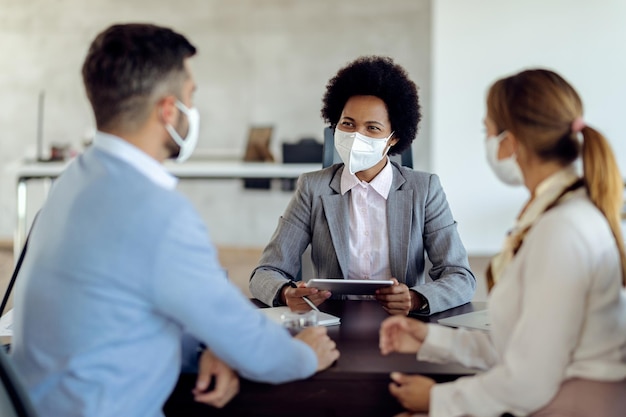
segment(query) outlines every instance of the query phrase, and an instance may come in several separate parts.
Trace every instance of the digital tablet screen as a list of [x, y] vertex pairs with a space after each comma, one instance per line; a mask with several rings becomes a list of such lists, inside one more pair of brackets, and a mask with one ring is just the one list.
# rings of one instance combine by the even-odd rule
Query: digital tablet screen
[[335, 279], [310, 279], [307, 283], [307, 287], [313, 287], [322, 290], [326, 290], [330, 291], [334, 294], [357, 295], [373, 295], [377, 289], [393, 285], [393, 280], [357, 280]]

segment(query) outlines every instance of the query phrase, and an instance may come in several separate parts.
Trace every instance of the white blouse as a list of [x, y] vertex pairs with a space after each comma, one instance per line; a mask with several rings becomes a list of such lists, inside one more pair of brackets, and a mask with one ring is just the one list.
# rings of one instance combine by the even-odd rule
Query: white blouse
[[[491, 333], [448, 328], [430, 323], [427, 338], [418, 355], [418, 359], [441, 363], [453, 361], [487, 371], [474, 376], [461, 378], [453, 382], [435, 385], [431, 392], [430, 417], [473, 416], [496, 417], [506, 412], [518, 415], [527, 415], [545, 406], [556, 394], [564, 380], [576, 377], [602, 381], [618, 381], [626, 378], [626, 293], [622, 287], [620, 258], [613, 236], [605, 218], [587, 197], [585, 190], [581, 188], [573, 192], [570, 198], [540, 216], [527, 234], [518, 253], [503, 270], [489, 298]], [[557, 187], [565, 188], [569, 176], [562, 172], [549, 180], [550, 187], [543, 187], [546, 196]], [[536, 204], [545, 204], [545, 198], [538, 194], [527, 212]]]

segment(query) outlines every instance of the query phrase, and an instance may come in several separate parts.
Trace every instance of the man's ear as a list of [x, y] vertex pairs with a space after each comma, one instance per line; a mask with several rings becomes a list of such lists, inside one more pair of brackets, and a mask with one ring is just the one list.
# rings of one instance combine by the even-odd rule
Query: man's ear
[[178, 113], [176, 106], [176, 97], [172, 96], [167, 96], [160, 99], [157, 103], [158, 113], [158, 117], [161, 122], [165, 124], [174, 125], [176, 124]]

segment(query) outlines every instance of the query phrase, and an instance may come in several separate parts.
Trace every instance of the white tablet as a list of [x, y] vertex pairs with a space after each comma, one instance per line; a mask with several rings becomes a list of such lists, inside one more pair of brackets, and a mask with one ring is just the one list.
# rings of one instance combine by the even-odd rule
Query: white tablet
[[393, 280], [357, 280], [335, 279], [310, 279], [307, 283], [307, 287], [313, 287], [322, 290], [327, 290], [334, 294], [361, 295], [373, 295], [377, 289], [383, 288], [393, 285]]

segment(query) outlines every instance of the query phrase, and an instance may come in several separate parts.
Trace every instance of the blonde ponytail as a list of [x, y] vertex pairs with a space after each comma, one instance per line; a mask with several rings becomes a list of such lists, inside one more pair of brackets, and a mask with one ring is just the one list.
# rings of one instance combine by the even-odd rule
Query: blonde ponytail
[[621, 225], [621, 213], [623, 205], [624, 183], [614, 155], [608, 142], [601, 133], [590, 127], [586, 126], [581, 131], [584, 139], [582, 149], [584, 180], [591, 200], [606, 217], [610, 226], [620, 254], [622, 270], [622, 283], [626, 287], [626, 254]]

